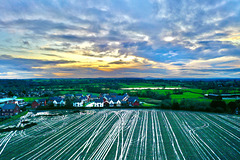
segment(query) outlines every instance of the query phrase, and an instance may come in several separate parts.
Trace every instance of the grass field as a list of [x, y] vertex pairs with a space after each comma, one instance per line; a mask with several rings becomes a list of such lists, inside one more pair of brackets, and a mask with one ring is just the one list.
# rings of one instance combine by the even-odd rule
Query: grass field
[[24, 99], [25, 102], [33, 102], [34, 100], [41, 99], [47, 99], [50, 97], [20, 97], [17, 99]]
[[37, 125], [21, 131], [3, 133], [4, 137], [0, 139], [0, 159], [82, 159], [175, 159], [239, 159], [240, 155], [240, 128], [239, 123], [240, 117], [229, 115], [188, 112], [161, 111], [159, 110], [105, 110], [97, 111], [91, 110], [87, 112], [68, 114], [64, 114], [60, 116], [34, 116], [27, 118], [37, 123]]

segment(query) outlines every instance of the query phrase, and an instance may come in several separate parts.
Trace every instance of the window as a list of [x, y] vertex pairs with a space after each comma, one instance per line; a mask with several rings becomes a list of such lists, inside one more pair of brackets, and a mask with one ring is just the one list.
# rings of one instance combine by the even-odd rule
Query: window
[[1, 110], [4, 112], [5, 112], [5, 109]]
[[11, 113], [13, 110], [14, 109], [10, 109]]

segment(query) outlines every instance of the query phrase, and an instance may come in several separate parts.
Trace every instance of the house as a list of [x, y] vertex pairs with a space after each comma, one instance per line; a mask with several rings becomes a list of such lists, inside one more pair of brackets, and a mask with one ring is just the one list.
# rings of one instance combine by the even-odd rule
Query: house
[[82, 97], [78, 99], [76, 99], [73, 103], [73, 107], [83, 107], [86, 101], [86, 99]]
[[0, 100], [0, 107], [4, 106], [4, 104], [13, 103], [13, 100], [15, 99], [11, 98], [3, 98], [1, 99]]
[[124, 97], [123, 100], [123, 101], [127, 101], [130, 96], [129, 97], [128, 93], [126, 93], [122, 96]]
[[128, 101], [129, 106], [139, 106], [140, 105], [138, 97], [130, 97], [129, 96]]
[[46, 99], [39, 99], [37, 100], [41, 107], [42, 106], [46, 106]]
[[104, 105], [104, 107], [109, 107], [109, 102], [105, 100], [104, 99], [103, 97]]
[[98, 96], [90, 94], [89, 96], [89, 100], [92, 101], [98, 99]]
[[34, 100], [31, 105], [31, 108], [34, 109], [38, 108], [39, 105], [40, 107], [40, 104], [35, 100]]
[[65, 103], [65, 99], [61, 98], [58, 98], [54, 100], [53, 99], [53, 103], [55, 107], [58, 106], [64, 106], [66, 102]]
[[35, 100], [34, 103], [33, 101], [31, 105], [32, 109], [35, 109], [39, 107], [40, 106], [46, 106], [46, 99], [37, 99], [39, 100]]
[[59, 98], [60, 97], [50, 97], [49, 100], [49, 102], [53, 102], [55, 100]]
[[112, 107], [117, 107], [115, 106], [120, 107], [121, 105], [121, 100], [117, 98], [111, 98], [109, 101], [109, 106]]
[[121, 106], [123, 107], [127, 107], [128, 106], [128, 102], [126, 101], [121, 101]]
[[83, 94], [75, 94], [75, 97], [79, 99], [79, 98], [83, 97]]
[[73, 94], [67, 94], [63, 97], [71, 99], [75, 97], [74, 96]]
[[104, 107], [104, 102], [102, 98], [98, 99], [95, 99], [94, 102], [94, 107]]
[[17, 104], [9, 103], [10, 104], [5, 104], [2, 108], [1, 112], [1, 116], [7, 117], [10, 116], [16, 115], [20, 112], [20, 108]]

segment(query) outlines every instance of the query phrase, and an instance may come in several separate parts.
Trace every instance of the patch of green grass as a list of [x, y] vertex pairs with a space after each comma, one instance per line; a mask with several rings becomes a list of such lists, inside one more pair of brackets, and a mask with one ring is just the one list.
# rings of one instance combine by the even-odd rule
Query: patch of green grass
[[16, 120], [25, 115], [29, 112], [28, 111], [24, 111], [24, 112], [17, 114], [19, 115], [12, 116], [12, 117], [5, 120], [1, 122], [0, 121], [0, 125], [10, 122]]
[[175, 94], [171, 95], [171, 98], [174, 99], [183, 99], [183, 98], [187, 99], [188, 97], [188, 99], [193, 98], [198, 98], [205, 97], [203, 95], [189, 92], [185, 92], [182, 94]]
[[157, 106], [155, 104], [147, 103], [145, 102], [141, 105], [144, 107], [150, 107]]
[[34, 100], [41, 99], [46, 99], [49, 97], [20, 97], [17, 99], [24, 99], [25, 102], [33, 102]]
[[193, 93], [203, 94], [204, 90], [200, 89], [184, 89], [184, 91], [195, 92]]

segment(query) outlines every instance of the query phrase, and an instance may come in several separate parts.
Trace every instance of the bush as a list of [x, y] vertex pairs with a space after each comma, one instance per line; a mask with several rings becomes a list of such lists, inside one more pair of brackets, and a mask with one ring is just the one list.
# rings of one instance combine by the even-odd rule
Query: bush
[[167, 100], [163, 100], [161, 103], [161, 108], [166, 109], [171, 109], [172, 105], [172, 104], [170, 99], [166, 99]]
[[207, 101], [201, 101], [189, 99], [182, 99], [180, 103], [180, 109], [186, 110], [199, 111], [207, 111], [210, 107], [210, 103]]

